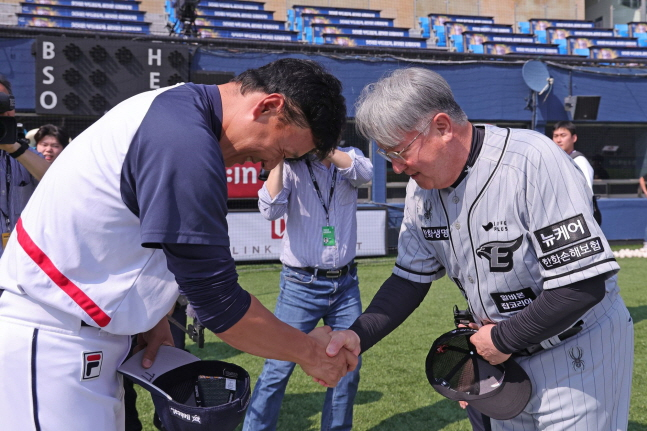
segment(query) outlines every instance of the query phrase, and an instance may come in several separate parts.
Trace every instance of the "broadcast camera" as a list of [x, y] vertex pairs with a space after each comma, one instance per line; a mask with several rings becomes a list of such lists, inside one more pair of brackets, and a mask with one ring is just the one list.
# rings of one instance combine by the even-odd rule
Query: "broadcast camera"
[[[14, 117], [0, 116], [0, 144], [11, 144], [17, 142], [19, 137], [16, 130], [18, 130], [16, 121]], [[14, 96], [0, 92], [0, 114], [10, 111], [15, 110], [15, 101]]]

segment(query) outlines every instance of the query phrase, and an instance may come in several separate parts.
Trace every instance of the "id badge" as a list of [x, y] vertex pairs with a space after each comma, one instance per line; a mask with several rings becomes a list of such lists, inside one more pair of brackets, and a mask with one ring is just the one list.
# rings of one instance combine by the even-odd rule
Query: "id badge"
[[334, 246], [336, 245], [335, 236], [335, 230], [334, 226], [323, 226], [322, 229], [323, 245], [326, 246]]
[[7, 244], [10, 236], [10, 233], [8, 232], [6, 233], [2, 233], [2, 250], [6, 249]]

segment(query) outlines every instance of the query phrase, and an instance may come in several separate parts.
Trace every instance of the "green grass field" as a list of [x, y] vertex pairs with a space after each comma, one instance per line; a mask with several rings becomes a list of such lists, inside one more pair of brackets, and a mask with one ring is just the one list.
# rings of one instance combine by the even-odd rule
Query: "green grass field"
[[[424, 362], [430, 346], [437, 336], [453, 328], [452, 309], [454, 304], [464, 307], [465, 303], [454, 284], [444, 278], [433, 284], [430, 292], [422, 304], [403, 325], [375, 346], [364, 355], [360, 386], [355, 403], [354, 430], [387, 431], [407, 430], [448, 431], [471, 430], [466, 414], [453, 402], [438, 395], [427, 382], [424, 369]], [[622, 269], [619, 276], [622, 295], [635, 321], [635, 364], [629, 430], [636, 431], [647, 431], [647, 302], [647, 296], [642, 289], [647, 289], [647, 262], [644, 258], [618, 259]], [[325, 389], [314, 383], [298, 366], [289, 383], [284, 401], [278, 426], [279, 431], [319, 430], [320, 415]], [[238, 267], [241, 285], [272, 310], [278, 293], [279, 265], [243, 265]], [[208, 334], [204, 349], [199, 349], [189, 341], [188, 350], [203, 359], [217, 359], [235, 363], [245, 368], [250, 373], [254, 385], [263, 365], [263, 359], [243, 353], [218, 340], [213, 334]], [[363, 304], [365, 308], [383, 281], [391, 274], [394, 258], [360, 260], [359, 273]], [[146, 431], [154, 431], [152, 420], [153, 407], [148, 393], [138, 387], [138, 409]]]

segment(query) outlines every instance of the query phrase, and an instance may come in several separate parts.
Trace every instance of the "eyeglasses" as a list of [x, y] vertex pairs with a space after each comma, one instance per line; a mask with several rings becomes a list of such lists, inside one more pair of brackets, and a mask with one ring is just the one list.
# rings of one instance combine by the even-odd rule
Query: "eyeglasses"
[[387, 151], [383, 149], [378, 147], [376, 151], [379, 155], [388, 161], [392, 162], [396, 161], [404, 163], [406, 161], [402, 155], [424, 132], [427, 128], [433, 119], [433, 117], [425, 126], [422, 131], [419, 132], [409, 144], [405, 146], [402, 150], [398, 151]]

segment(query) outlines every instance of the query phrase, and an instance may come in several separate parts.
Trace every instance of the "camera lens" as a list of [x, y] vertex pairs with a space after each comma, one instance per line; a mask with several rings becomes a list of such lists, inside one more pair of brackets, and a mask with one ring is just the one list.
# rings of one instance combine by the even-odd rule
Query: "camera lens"
[[4, 117], [0, 117], [0, 144], [8, 144], [16, 142], [17, 138], [16, 129], [16, 121], [14, 117], [6, 117], [2, 116]]

